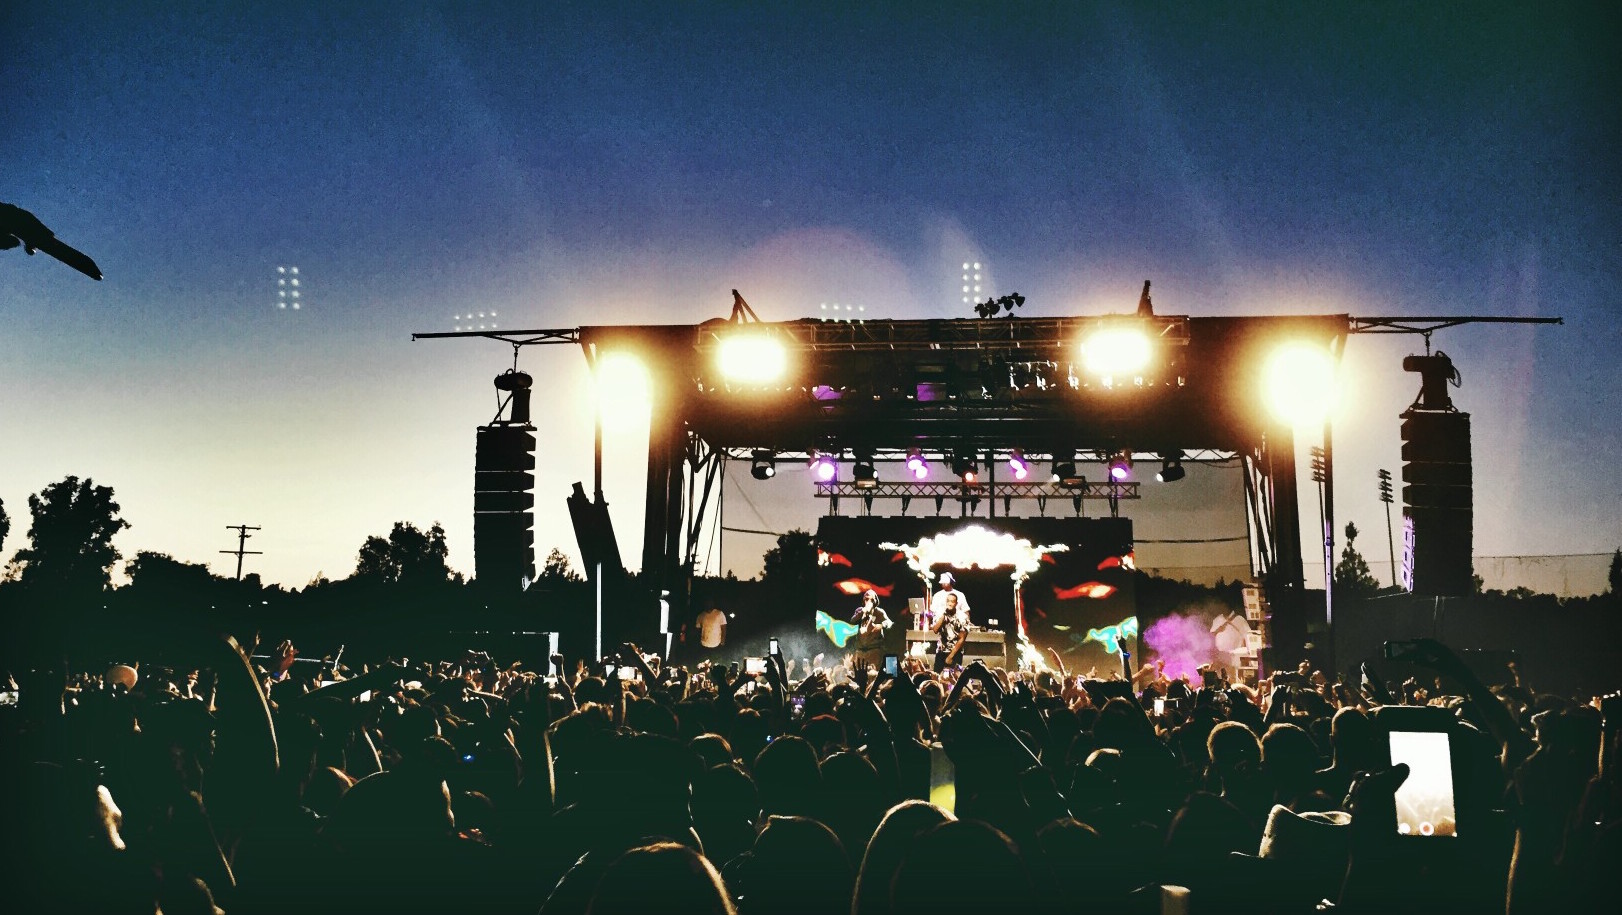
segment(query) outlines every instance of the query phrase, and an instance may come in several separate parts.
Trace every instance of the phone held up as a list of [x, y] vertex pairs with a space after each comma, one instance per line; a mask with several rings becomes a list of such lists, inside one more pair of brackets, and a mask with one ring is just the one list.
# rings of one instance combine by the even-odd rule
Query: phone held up
[[1387, 754], [1387, 765], [1402, 763], [1409, 767], [1409, 775], [1396, 791], [1394, 796], [1396, 832], [1400, 836], [1423, 837], [1458, 837], [1460, 829], [1460, 804], [1456, 788], [1460, 782], [1460, 745], [1456, 738], [1457, 722], [1446, 709], [1424, 706], [1385, 706], [1376, 710], [1373, 715], [1382, 751]]

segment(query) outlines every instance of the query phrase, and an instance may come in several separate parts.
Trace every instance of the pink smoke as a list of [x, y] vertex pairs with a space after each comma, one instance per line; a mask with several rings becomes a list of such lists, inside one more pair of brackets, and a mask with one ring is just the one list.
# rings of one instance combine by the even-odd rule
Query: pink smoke
[[1158, 620], [1143, 632], [1142, 638], [1149, 650], [1147, 661], [1164, 660], [1166, 675], [1173, 679], [1185, 675], [1198, 684], [1197, 668], [1201, 665], [1213, 663], [1217, 654], [1215, 639], [1210, 631], [1211, 619], [1205, 619], [1193, 614], [1173, 614]]

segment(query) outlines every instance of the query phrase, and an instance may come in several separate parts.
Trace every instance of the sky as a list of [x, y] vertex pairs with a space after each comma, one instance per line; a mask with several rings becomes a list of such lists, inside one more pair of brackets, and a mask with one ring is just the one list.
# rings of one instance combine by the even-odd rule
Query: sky
[[[970, 317], [958, 294], [962, 262], [983, 262], [988, 295], [1023, 293], [1029, 317], [1131, 311], [1143, 279], [1152, 279], [1158, 313], [1562, 316], [1563, 326], [1469, 325], [1434, 337], [1464, 376], [1455, 401], [1473, 415], [1477, 556], [1608, 553], [1622, 544], [1618, 348], [1622, 314], [1621, 19], [1605, 3], [1039, 4], [1011, 3], [123, 3], [19, 0], [0, 6], [0, 200], [26, 208], [103, 268], [99, 284], [46, 257], [0, 251], [0, 495], [14, 523], [0, 560], [26, 543], [28, 495], [71, 473], [114, 488], [130, 528], [114, 541], [126, 557], [150, 548], [232, 573], [235, 524], [259, 525], [245, 568], [291, 587], [352, 572], [361, 541], [399, 521], [446, 526], [452, 567], [471, 574], [473, 428], [495, 415], [493, 376], [513, 363], [509, 347], [485, 340], [411, 341], [481, 311], [506, 328], [696, 322], [727, 314], [736, 287], [766, 321], [817, 315], [823, 303], [857, 304], [874, 318]], [[1354, 335], [1343, 359], [1347, 396], [1334, 421], [1338, 516], [1364, 530], [1363, 553], [1384, 556], [1375, 470], [1400, 468], [1397, 416], [1418, 392], [1400, 357], [1424, 349], [1421, 338]], [[578, 348], [528, 347], [518, 359], [541, 391], [537, 547], [577, 554], [562, 499], [591, 473], [592, 392]], [[1236, 471], [1204, 470], [1132, 507], [1140, 538], [1177, 539], [1244, 534]], [[819, 506], [794, 472], [761, 489], [735, 471], [726, 484], [727, 526], [772, 531], [814, 527]], [[609, 430], [606, 487], [625, 556], [640, 556], [641, 448], [635, 428]], [[754, 575], [770, 537], [731, 533], [701, 552], [711, 570]], [[1245, 561], [1239, 554], [1162, 553], [1164, 565]]]

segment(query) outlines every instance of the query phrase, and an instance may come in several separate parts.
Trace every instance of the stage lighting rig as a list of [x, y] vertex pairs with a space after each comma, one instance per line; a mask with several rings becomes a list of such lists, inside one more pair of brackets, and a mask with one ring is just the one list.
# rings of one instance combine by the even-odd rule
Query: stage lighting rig
[[979, 484], [978, 469], [976, 459], [972, 452], [966, 451], [960, 451], [954, 454], [952, 461], [953, 473], [957, 475], [965, 486], [975, 486]]
[[776, 475], [775, 460], [775, 454], [768, 450], [754, 450], [752, 454], [751, 476], [758, 480], [767, 480], [772, 478]]
[[837, 459], [833, 454], [820, 453], [813, 456], [809, 465], [816, 483], [830, 483], [836, 480], [838, 472], [838, 464]]
[[781, 380], [787, 371], [788, 354], [784, 343], [775, 337], [760, 331], [749, 330], [729, 332], [720, 337], [717, 352], [718, 367], [722, 376], [729, 381], [747, 384], [769, 384]]
[[853, 464], [852, 471], [852, 479], [855, 486], [860, 489], [871, 489], [876, 487], [878, 481], [875, 467], [870, 456], [859, 456]]
[[1264, 396], [1276, 418], [1286, 423], [1303, 428], [1322, 424], [1335, 406], [1338, 395], [1334, 362], [1329, 352], [1320, 346], [1299, 342], [1285, 343], [1274, 351], [1266, 366]]
[[1178, 450], [1167, 454], [1163, 457], [1161, 470], [1155, 475], [1158, 482], [1174, 482], [1185, 478], [1185, 470], [1182, 463], [1183, 453]]
[[929, 469], [928, 462], [919, 449], [915, 448], [909, 450], [905, 466], [915, 480], [922, 481], [928, 477]]
[[1124, 482], [1130, 479], [1132, 470], [1131, 452], [1127, 451], [1120, 451], [1111, 456], [1107, 466], [1109, 479], [1113, 482]]
[[1020, 449], [1013, 449], [1009, 457], [1008, 462], [1012, 477], [1017, 481], [1023, 481], [1028, 478], [1030, 471], [1030, 465]]
[[1055, 453], [1053, 468], [1053, 481], [1067, 488], [1076, 488], [1085, 486], [1085, 478], [1079, 473], [1073, 450], [1068, 452]]

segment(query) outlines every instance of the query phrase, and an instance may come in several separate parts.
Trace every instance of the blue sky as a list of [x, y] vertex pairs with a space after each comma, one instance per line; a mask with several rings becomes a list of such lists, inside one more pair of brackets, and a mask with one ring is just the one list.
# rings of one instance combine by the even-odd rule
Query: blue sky
[[[446, 523], [455, 567], [471, 571], [472, 429], [494, 411], [490, 378], [511, 362], [497, 343], [409, 341], [412, 331], [449, 329], [454, 314], [494, 310], [508, 326], [697, 321], [724, 314], [737, 287], [767, 320], [813, 315], [822, 301], [861, 303], [873, 317], [967, 317], [954, 289], [962, 260], [984, 261], [992, 293], [1023, 292], [1033, 316], [1128, 310], [1148, 277], [1160, 312], [1197, 315], [1281, 313], [1563, 315], [1563, 328], [1471, 327], [1437, 336], [1465, 375], [1457, 401], [1475, 417], [1478, 555], [1608, 552], [1622, 542], [1622, 488], [1617, 479], [1619, 212], [1619, 24], [1605, 4], [916, 4], [770, 3], [331, 4], [15, 2], [0, 11], [0, 73], [8, 89], [0, 199], [29, 209], [104, 269], [99, 285], [46, 258], [0, 254], [0, 496], [17, 523], [6, 553], [24, 540], [27, 495], [71, 472], [115, 487], [133, 527], [117, 543], [230, 568], [228, 523], [261, 524], [259, 571], [289, 585], [350, 572], [361, 540], [399, 520]], [[1345, 361], [1353, 395], [1337, 426], [1340, 514], [1370, 532], [1380, 527], [1374, 469], [1399, 467], [1396, 418], [1418, 387], [1398, 366], [1418, 338], [1354, 337]], [[549, 400], [539, 543], [574, 549], [561, 499], [590, 472], [590, 394], [580, 353], [560, 346], [523, 355]], [[1244, 528], [1222, 484], [1144, 501], [1140, 533], [1161, 538]], [[610, 494], [626, 555], [636, 555], [641, 491], [634, 434], [610, 441]], [[814, 524], [816, 503], [782, 485], [727, 523], [778, 530]], [[276, 308], [276, 267], [300, 267], [302, 309]], [[726, 566], [750, 575], [764, 542], [728, 540]]]

